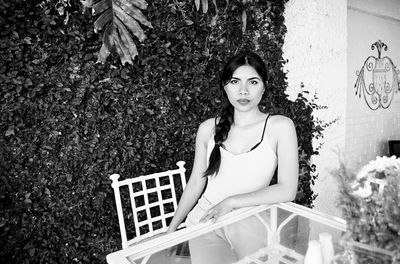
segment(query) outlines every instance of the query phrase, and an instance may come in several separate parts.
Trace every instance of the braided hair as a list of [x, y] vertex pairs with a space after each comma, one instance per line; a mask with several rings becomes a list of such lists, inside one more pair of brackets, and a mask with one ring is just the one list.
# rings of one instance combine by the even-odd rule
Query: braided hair
[[224, 105], [221, 111], [219, 120], [216, 123], [214, 139], [215, 145], [211, 153], [209, 160], [209, 164], [203, 176], [210, 176], [218, 173], [221, 162], [221, 158], [220, 147], [223, 146], [223, 142], [227, 139], [231, 126], [234, 120], [234, 107], [230, 102], [224, 89], [225, 85], [227, 85], [231, 79], [233, 74], [237, 68], [244, 65], [248, 65], [254, 68], [264, 83], [264, 87], [266, 87], [267, 71], [265, 64], [261, 58], [257, 54], [250, 52], [239, 54], [228, 60], [223, 69], [220, 80], [220, 90], [222, 94]]

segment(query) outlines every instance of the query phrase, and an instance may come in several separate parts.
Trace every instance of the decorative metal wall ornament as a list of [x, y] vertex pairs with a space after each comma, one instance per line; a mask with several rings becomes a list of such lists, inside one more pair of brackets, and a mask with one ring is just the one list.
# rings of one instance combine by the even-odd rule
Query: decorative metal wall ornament
[[356, 93], [361, 99], [361, 94], [362, 94], [369, 108], [375, 110], [381, 107], [385, 109], [389, 107], [393, 99], [395, 93], [397, 93], [400, 88], [400, 81], [398, 75], [400, 72], [393, 63], [391, 59], [386, 56], [382, 58], [381, 57], [382, 48], [387, 52], [387, 45], [380, 40], [379, 40], [371, 45], [371, 50], [377, 49], [378, 57], [370, 56], [366, 59], [360, 71], [357, 71], [356, 74], [358, 77], [354, 87], [356, 89]]

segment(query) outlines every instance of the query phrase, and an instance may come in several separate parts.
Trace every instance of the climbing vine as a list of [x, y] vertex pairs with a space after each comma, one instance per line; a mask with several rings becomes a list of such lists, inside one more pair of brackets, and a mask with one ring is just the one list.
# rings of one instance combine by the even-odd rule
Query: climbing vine
[[[121, 248], [113, 195], [108, 176], [112, 173], [120, 173], [124, 178], [174, 167], [177, 160], [186, 160], [189, 176], [193, 160], [195, 135], [198, 125], [204, 120], [216, 115], [221, 106], [218, 88], [219, 71], [227, 58], [241, 50], [254, 50], [264, 58], [269, 69], [268, 86], [269, 95], [263, 103], [266, 111], [285, 114], [294, 120], [298, 134], [300, 161], [300, 187], [296, 202], [311, 207], [314, 195], [310, 187], [315, 176], [315, 166], [310, 163], [310, 156], [316, 153], [311, 144], [312, 137], [322, 133], [323, 128], [315, 124], [312, 114], [314, 106], [301, 95], [293, 102], [288, 100], [284, 92], [286, 88], [286, 77], [283, 69], [282, 47], [286, 30], [283, 15], [285, 1], [255, 1], [246, 8], [246, 31], [241, 30], [243, 9], [238, 1], [215, 1], [218, 11], [217, 17], [212, 3], [205, 14], [193, 1], [165, 0], [148, 1], [147, 9], [140, 9], [151, 25], [139, 22], [146, 37], [139, 42], [133, 37], [138, 53], [132, 64], [121, 65], [119, 55], [111, 52], [108, 58], [101, 63], [96, 63], [103, 41], [93, 30], [94, 23], [107, 9], [94, 16], [79, 1], [26, 0], [0, 1], [0, 84], [0, 206], [0, 261], [6, 263], [105, 263], [105, 255]], [[114, 34], [125, 34], [122, 30]]]

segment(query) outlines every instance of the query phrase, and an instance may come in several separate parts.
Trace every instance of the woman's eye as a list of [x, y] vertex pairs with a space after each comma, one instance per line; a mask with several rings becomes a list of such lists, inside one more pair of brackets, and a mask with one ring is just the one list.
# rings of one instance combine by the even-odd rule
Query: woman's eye
[[232, 84], [237, 84], [238, 82], [238, 80], [233, 79], [229, 82]]
[[253, 85], [257, 85], [258, 83], [258, 81], [254, 80], [253, 80], [249, 82]]

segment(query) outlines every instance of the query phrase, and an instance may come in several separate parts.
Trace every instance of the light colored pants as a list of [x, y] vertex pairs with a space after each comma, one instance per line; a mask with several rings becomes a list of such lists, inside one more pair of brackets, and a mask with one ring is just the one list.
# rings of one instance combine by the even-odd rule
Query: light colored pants
[[[224, 227], [200, 236], [189, 241], [189, 245], [192, 264], [229, 264], [237, 261], [250, 254], [254, 253], [261, 248], [267, 246], [267, 233], [266, 229], [260, 221], [254, 215], [245, 219]], [[203, 195], [199, 200], [197, 204], [188, 215], [185, 223], [188, 227], [197, 224], [203, 215], [212, 205]], [[266, 212], [262, 217], [268, 221]]]

